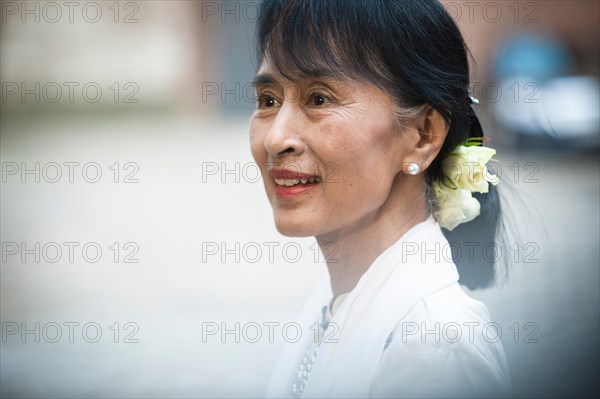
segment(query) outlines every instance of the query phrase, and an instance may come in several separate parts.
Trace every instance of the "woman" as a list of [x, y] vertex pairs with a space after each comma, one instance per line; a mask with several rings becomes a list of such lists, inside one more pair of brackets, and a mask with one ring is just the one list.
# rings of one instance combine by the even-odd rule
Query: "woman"
[[462, 256], [463, 242], [493, 243], [500, 213], [495, 179], [484, 167], [495, 151], [481, 146], [482, 131], [471, 106], [474, 100], [468, 95], [469, 71], [465, 45], [457, 26], [437, 1], [266, 1], [261, 6], [257, 29], [259, 69], [255, 80], [258, 102], [250, 127], [251, 153], [260, 167], [278, 230], [287, 236], [315, 236], [327, 262], [330, 280], [316, 290], [299, 319], [305, 328], [319, 321], [317, 335], [306, 329], [300, 341], [288, 344], [272, 378], [267, 396], [321, 397], [475, 396], [503, 394], [510, 384], [502, 344], [487, 330], [489, 318], [485, 305], [468, 297], [458, 285], [459, 269], [462, 283], [473, 287], [490, 283], [494, 267], [491, 256]]

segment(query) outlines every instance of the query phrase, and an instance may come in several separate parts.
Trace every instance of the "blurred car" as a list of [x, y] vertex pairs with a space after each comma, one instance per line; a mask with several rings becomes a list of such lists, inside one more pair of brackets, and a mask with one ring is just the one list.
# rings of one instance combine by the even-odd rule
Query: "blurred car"
[[506, 89], [493, 104], [494, 115], [500, 126], [515, 137], [516, 145], [520, 147], [533, 140], [536, 143], [546, 142], [556, 146], [586, 149], [596, 149], [600, 147], [600, 84], [597, 78], [592, 76], [577, 76], [573, 74], [571, 57], [560, 43], [549, 36], [535, 36], [521, 34], [506, 40], [497, 51], [494, 72], [500, 87]]

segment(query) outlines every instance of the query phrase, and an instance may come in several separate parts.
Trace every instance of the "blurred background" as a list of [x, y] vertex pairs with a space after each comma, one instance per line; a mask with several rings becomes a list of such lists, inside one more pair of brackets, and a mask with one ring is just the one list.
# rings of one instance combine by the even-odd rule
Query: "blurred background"
[[[286, 334], [283, 326], [293, 320], [313, 286], [327, 273], [312, 239], [291, 239], [278, 234], [248, 147], [248, 120], [255, 107], [251, 82], [257, 68], [252, 40], [258, 5], [255, 1], [1, 1], [0, 48], [1, 101], [0, 105], [1, 221], [0, 318], [3, 326], [0, 359], [0, 396], [5, 397], [261, 397]], [[509, 266], [501, 269], [497, 286], [469, 293], [486, 303], [501, 332], [517, 397], [593, 396], [598, 393], [600, 325], [599, 223], [599, 97], [600, 1], [445, 1], [446, 10], [458, 21], [473, 55], [472, 94], [480, 100], [478, 111], [497, 154], [496, 170], [501, 176], [510, 234], [502, 256]]]

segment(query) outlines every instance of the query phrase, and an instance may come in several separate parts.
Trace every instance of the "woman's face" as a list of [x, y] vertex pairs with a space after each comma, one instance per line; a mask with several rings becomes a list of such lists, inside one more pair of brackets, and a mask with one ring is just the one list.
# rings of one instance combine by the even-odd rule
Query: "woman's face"
[[308, 78], [291, 82], [286, 80], [266, 62], [261, 66], [256, 79], [258, 104], [250, 125], [250, 143], [253, 156], [260, 168], [267, 195], [273, 208], [277, 229], [286, 236], [318, 236], [342, 234], [376, 219], [378, 212], [389, 200], [393, 185], [402, 184], [401, 171], [407, 141], [403, 129], [397, 122], [392, 98], [379, 88], [370, 83], [321, 77]]

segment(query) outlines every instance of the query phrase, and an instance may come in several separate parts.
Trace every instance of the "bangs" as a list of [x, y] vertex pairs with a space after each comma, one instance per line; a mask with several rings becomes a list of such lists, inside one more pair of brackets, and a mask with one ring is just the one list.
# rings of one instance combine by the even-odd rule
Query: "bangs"
[[[377, 21], [372, 14], [382, 8], [374, 5], [377, 1], [371, 1], [371, 7], [365, 7], [366, 2], [353, 0], [336, 2], [291, 0], [293, 1], [276, 1], [263, 8], [258, 26], [257, 57], [259, 64], [266, 60], [279, 73], [288, 80], [318, 76], [328, 76], [340, 78], [362, 78], [381, 86], [386, 84], [381, 81], [386, 74], [381, 65], [375, 61], [382, 58], [376, 41], [377, 35], [372, 26], [377, 25]], [[373, 81], [377, 76], [379, 81]]]

